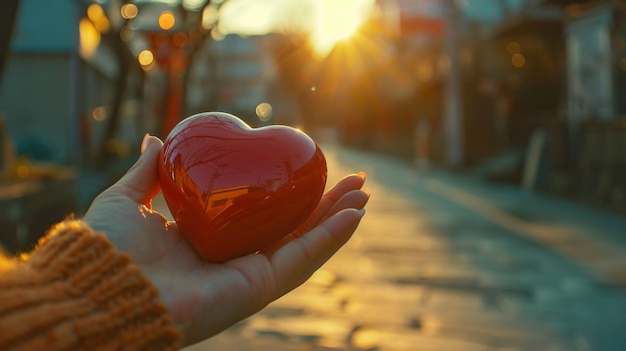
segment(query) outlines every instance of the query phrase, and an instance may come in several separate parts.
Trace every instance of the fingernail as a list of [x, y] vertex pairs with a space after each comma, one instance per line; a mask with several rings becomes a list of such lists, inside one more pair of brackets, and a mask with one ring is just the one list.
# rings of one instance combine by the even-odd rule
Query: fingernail
[[149, 141], [150, 134], [148, 133], [146, 133], [142, 141], [141, 146], [141, 153], [143, 153], [146, 149], [148, 145]]
[[360, 213], [359, 214], [361, 218], [363, 217], [366, 211], [365, 208], [362, 208], [356, 212]]
[[367, 178], [366, 177], [366, 173], [362, 171], [358, 172], [357, 175], [363, 179]]

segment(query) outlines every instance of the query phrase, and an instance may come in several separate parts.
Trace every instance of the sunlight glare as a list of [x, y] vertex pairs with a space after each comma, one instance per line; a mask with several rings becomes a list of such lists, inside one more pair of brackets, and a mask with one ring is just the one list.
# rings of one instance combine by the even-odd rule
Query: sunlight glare
[[218, 29], [224, 34], [261, 35], [273, 32], [284, 32], [284, 30], [292, 30], [296, 27], [309, 33], [318, 56], [326, 56], [337, 42], [350, 37], [367, 18], [374, 5], [374, 0], [267, 0], [262, 2], [254, 0], [229, 0], [220, 8]]
[[[219, 17], [218, 28], [221, 33], [226, 34], [234, 33], [242, 35], [247, 35], [266, 34], [274, 30], [276, 20], [275, 15], [275, 7], [268, 3], [248, 0], [229, 0], [219, 9]], [[281, 5], [279, 1], [274, 1], [274, 5]]]
[[318, 10], [317, 22], [313, 31], [312, 36], [314, 46], [318, 55], [324, 56], [331, 51], [335, 44], [350, 37], [358, 28], [363, 22], [368, 14], [367, 12], [371, 7], [373, 2], [368, 0], [345, 0], [341, 1], [329, 0], [320, 0], [316, 2]]

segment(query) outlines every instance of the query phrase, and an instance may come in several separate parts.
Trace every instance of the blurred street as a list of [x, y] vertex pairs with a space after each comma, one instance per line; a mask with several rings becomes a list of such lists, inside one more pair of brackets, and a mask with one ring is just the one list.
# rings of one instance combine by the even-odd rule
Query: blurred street
[[[229, 330], [187, 350], [373, 350], [466, 351], [489, 350], [620, 351], [626, 349], [626, 292], [626, 218], [536, 194], [524, 193], [518, 188], [498, 186], [467, 177], [433, 170], [418, 170], [405, 161], [349, 149], [326, 142], [323, 146], [329, 165], [329, 184], [333, 184], [344, 175], [362, 170], [368, 173], [366, 185], [372, 194], [364, 221], [352, 240], [306, 284]], [[160, 197], [154, 205], [157, 210], [167, 211]]]
[[[83, 214], [94, 197], [119, 178], [136, 161], [145, 132], [165, 139], [179, 122], [198, 113], [217, 111], [231, 113], [253, 128], [282, 124], [304, 130], [321, 144], [328, 162], [330, 187], [345, 175], [365, 170], [372, 196], [364, 219], [353, 239], [302, 287], [225, 332], [187, 350], [319, 351], [323, 350], [512, 351], [626, 351], [626, 11], [626, 0], [338, 0], [82, 0], [1, 0], [0, 11], [0, 248], [11, 254], [29, 251], [50, 226], [72, 213]], [[168, 213], [161, 195], [154, 202], [155, 210]]]

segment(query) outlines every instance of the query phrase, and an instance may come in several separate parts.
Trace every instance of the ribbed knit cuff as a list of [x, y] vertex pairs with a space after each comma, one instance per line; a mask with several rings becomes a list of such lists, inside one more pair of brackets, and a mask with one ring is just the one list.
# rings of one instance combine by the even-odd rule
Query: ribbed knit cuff
[[131, 262], [128, 256], [117, 251], [104, 235], [96, 233], [81, 221], [66, 221], [55, 226], [39, 244], [35, 251], [12, 269], [0, 273], [0, 349], [44, 350], [176, 350], [181, 336], [169, 318], [166, 309], [159, 301], [157, 291]]

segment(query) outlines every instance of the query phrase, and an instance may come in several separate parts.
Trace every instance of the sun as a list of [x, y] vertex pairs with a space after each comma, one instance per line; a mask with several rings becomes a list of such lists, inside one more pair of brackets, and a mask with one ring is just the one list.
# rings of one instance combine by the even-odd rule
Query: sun
[[234, 33], [245, 35], [260, 35], [275, 32], [284, 32], [286, 28], [290, 29], [297, 28], [309, 34], [316, 54], [321, 57], [325, 57], [338, 42], [351, 37], [369, 16], [374, 8], [375, 0], [266, 0], [262, 1], [254, 0], [227, 0], [219, 11], [219, 29], [223, 34]]
[[326, 56], [338, 42], [346, 39], [352, 36], [367, 17], [369, 8], [370, 10], [374, 1], [370, 0], [319, 0], [315, 2], [317, 9], [317, 16], [314, 27], [312, 31], [312, 42], [316, 52], [320, 56]]

